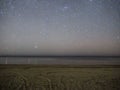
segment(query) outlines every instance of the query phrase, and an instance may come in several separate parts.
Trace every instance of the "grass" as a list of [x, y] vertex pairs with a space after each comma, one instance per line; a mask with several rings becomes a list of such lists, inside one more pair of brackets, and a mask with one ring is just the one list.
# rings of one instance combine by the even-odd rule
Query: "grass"
[[0, 65], [0, 90], [120, 90], [120, 66], [85, 66], [63, 65], [51, 65], [53, 66], [47, 65]]

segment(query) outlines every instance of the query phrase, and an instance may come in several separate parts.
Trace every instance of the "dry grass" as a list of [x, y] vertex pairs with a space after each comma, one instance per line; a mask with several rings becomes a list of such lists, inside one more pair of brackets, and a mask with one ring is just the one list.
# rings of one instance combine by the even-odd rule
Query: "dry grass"
[[38, 66], [32, 65], [1, 65], [0, 68], [0, 90], [120, 90], [120, 67], [118, 66], [79, 66], [59, 66], [48, 66], [40, 65], [42, 66], [36, 65]]

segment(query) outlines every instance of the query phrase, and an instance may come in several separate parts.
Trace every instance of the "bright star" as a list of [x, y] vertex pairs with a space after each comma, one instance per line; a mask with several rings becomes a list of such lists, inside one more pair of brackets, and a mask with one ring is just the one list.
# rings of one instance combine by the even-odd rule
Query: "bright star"
[[68, 9], [68, 6], [65, 6], [62, 8], [67, 9]]
[[64, 6], [62, 9], [62, 11], [64, 11], [68, 9], [69, 7], [68, 6]]
[[33, 47], [36, 49], [39, 47], [36, 45]]

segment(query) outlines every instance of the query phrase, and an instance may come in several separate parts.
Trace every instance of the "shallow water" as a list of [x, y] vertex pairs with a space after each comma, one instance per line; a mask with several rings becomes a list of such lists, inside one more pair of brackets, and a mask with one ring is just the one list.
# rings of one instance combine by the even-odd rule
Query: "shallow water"
[[95, 64], [110, 65], [108, 64], [113, 65], [120, 65], [120, 57], [0, 57], [0, 64], [73, 64], [88, 65], [93, 65], [91, 64], [95, 65], [93, 64], [97, 65]]

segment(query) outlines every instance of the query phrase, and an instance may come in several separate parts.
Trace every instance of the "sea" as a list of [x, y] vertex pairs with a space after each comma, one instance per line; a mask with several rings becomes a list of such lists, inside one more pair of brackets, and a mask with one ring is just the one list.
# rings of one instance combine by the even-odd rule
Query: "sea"
[[0, 64], [48, 64], [46, 65], [51, 64], [67, 65], [71, 64], [74, 65], [120, 65], [120, 57], [118, 56], [0, 56]]

